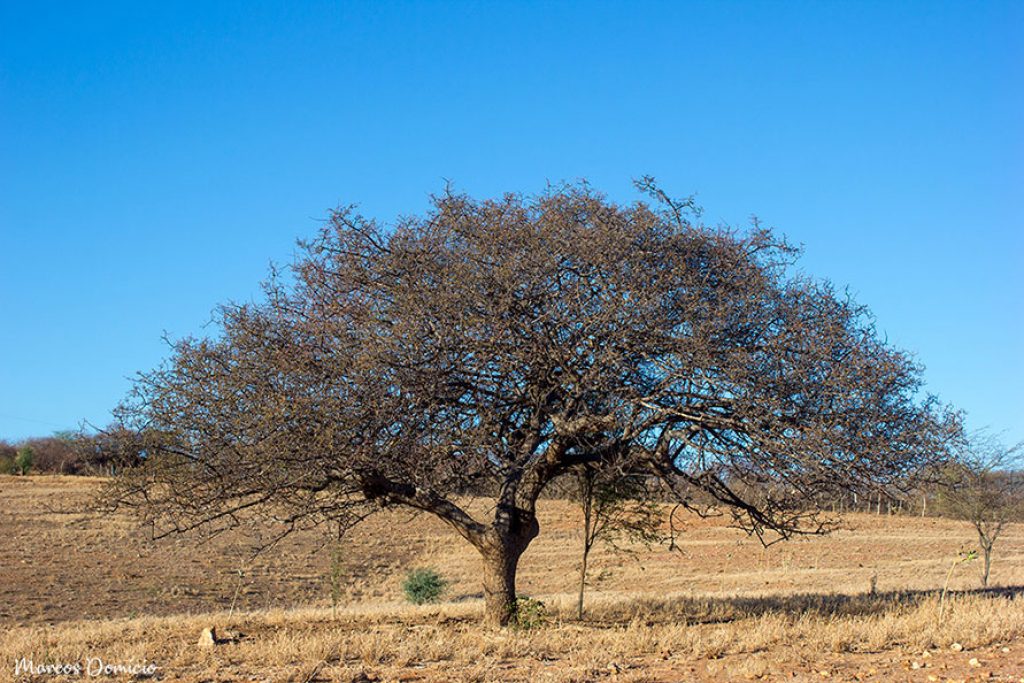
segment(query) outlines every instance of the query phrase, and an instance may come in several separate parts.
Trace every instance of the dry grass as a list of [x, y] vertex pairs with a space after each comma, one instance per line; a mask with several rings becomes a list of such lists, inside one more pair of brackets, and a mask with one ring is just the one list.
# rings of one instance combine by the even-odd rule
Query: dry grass
[[[1000, 647], [1024, 638], [1024, 597], [995, 593], [953, 596], [946, 619], [939, 623], [937, 597], [931, 593], [850, 597], [818, 595], [736, 600], [665, 598], [641, 602], [604, 599], [593, 605], [593, 619], [582, 624], [569, 620], [569, 605], [555, 606], [549, 624], [534, 630], [508, 633], [478, 628], [479, 603], [425, 607], [360, 607], [341, 611], [335, 620], [327, 609], [281, 611], [71, 623], [59, 626], [12, 629], [0, 640], [0, 651], [40, 662], [79, 662], [98, 655], [108, 662], [155, 662], [175, 680], [304, 680], [319, 666], [317, 680], [351, 680], [363, 673], [386, 680], [534, 680], [543, 673], [552, 681], [591, 680], [614, 675], [620, 680], [672, 680], [667, 672], [688, 670], [693, 676], [716, 673], [707, 668], [757, 677], [825, 667], [839, 675], [844, 664], [859, 665], [858, 656], [878, 666], [891, 665], [888, 654], [932, 664], [931, 670], [951, 673], [983, 651], [988, 672], [1001, 664], [1010, 672], [1019, 664], [1020, 647], [1003, 654]], [[209, 651], [194, 646], [201, 628], [215, 623], [222, 633], [238, 632], [236, 638]], [[963, 644], [965, 652], [948, 650], [953, 643]]]
[[[476, 556], [430, 518], [379, 518], [349, 540], [345, 603], [334, 618], [329, 605], [327, 553], [313, 554], [318, 539], [300, 535], [271, 556], [249, 566], [238, 603], [244, 610], [228, 616], [227, 607], [239, 583], [233, 570], [245, 555], [243, 538], [229, 536], [199, 547], [187, 538], [156, 546], [135, 534], [127, 520], [94, 520], [52, 511], [86, 494], [96, 481], [42, 478], [0, 478], [0, 521], [9, 532], [0, 557], [5, 577], [0, 621], [9, 627], [0, 638], [0, 681], [11, 679], [18, 658], [40, 663], [86, 662], [92, 656], [109, 663], [156, 663], [158, 680], [368, 681], [615, 680], [627, 681], [836, 680], [964, 680], [990, 673], [995, 680], [1018, 680], [1024, 673], [1024, 600], [1012, 586], [1024, 585], [1024, 540], [1016, 527], [999, 548], [992, 580], [1005, 588], [984, 592], [963, 592], [978, 583], [974, 566], [959, 568], [943, 622], [939, 623], [937, 591], [958, 548], [971, 540], [969, 529], [941, 520], [854, 515], [841, 533], [766, 549], [714, 521], [690, 520], [682, 538], [682, 552], [637, 549], [636, 559], [598, 552], [587, 621], [571, 619], [576, 536], [572, 507], [547, 501], [542, 508], [543, 534], [523, 559], [521, 589], [545, 602], [550, 616], [542, 628], [516, 632], [482, 631]], [[454, 583], [447, 604], [415, 608], [400, 603], [398, 585], [406, 568], [433, 565]], [[209, 624], [232, 636], [211, 651], [195, 646], [200, 630]], [[871, 575], [878, 575], [879, 594], [867, 594]]]

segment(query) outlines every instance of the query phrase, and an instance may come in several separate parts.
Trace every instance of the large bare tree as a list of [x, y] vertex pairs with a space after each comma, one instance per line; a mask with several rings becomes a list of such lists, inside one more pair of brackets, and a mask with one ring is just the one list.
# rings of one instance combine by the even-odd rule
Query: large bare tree
[[[909, 357], [879, 340], [864, 309], [826, 284], [792, 272], [797, 251], [757, 223], [745, 231], [704, 226], [688, 201], [672, 200], [647, 179], [638, 184], [648, 200], [619, 206], [585, 185], [557, 186], [537, 196], [508, 195], [486, 202], [448, 191], [434, 200], [430, 211], [384, 227], [346, 208], [333, 211], [318, 237], [306, 243], [290, 270], [270, 279], [263, 302], [221, 307], [218, 337], [177, 341], [166, 365], [141, 376], [122, 416], [148, 438], [145, 463], [117, 480], [113, 501], [142, 509], [160, 533], [229, 526], [252, 514], [266, 514], [291, 528], [328, 523], [346, 528], [383, 506], [405, 506], [438, 516], [481, 552], [487, 622], [503, 625], [515, 618], [516, 570], [521, 556], [539, 532], [535, 501], [550, 481], [576, 467], [615, 468], [626, 458], [639, 463], [679, 496], [714, 500], [750, 531], [789, 533], [827, 528], [816, 507], [825, 490], [894, 485], [934, 458], [957, 421], [930, 398], [919, 398], [920, 370]], [[466, 503], [470, 492], [492, 501], [485, 515]]]

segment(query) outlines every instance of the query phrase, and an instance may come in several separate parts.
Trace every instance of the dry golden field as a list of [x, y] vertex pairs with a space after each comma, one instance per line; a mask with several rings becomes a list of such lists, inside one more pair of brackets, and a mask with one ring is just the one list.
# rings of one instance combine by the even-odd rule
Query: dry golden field
[[[871, 681], [1024, 680], [1024, 528], [1012, 527], [997, 547], [990, 591], [978, 592], [980, 566], [957, 566], [941, 622], [937, 594], [959, 549], [973, 545], [967, 525], [932, 518], [850, 515], [844, 529], [829, 536], [785, 542], [766, 549], [719, 521], [686, 518], [676, 551], [659, 546], [620, 556], [599, 547], [593, 556], [587, 620], [578, 623], [572, 616], [579, 535], [575, 508], [558, 500], [541, 502], [542, 532], [522, 560], [518, 590], [547, 604], [548, 622], [532, 630], [501, 632], [478, 627], [482, 606], [475, 551], [436, 520], [398, 512], [383, 513], [349, 536], [339, 550], [340, 601], [332, 609], [331, 554], [312, 531], [292, 536], [265, 555], [251, 561], [245, 537], [228, 534], [202, 544], [187, 536], [153, 543], [126, 518], [98, 519], [76, 513], [101, 481], [66, 477], [0, 477], [0, 520], [5, 538], [0, 549], [0, 681], [13, 680], [18, 663], [82, 665], [81, 675], [18, 674], [17, 680], [88, 680], [102, 665], [155, 666], [151, 679], [166, 681], [709, 681]], [[407, 569], [424, 566], [437, 568], [452, 583], [442, 604], [413, 608], [402, 601], [400, 583]], [[222, 642], [210, 649], [195, 644], [206, 626], [216, 626]], [[119, 673], [104, 680], [133, 680], [131, 673]]]

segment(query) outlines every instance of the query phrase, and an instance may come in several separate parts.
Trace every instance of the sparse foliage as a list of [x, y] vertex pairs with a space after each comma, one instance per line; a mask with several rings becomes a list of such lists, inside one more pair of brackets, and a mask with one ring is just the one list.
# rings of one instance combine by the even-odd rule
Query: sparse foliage
[[948, 571], [940, 594], [938, 620], [941, 624], [945, 613], [946, 598], [948, 591], [949, 584], [956, 569], [959, 565], [969, 563], [977, 559], [977, 551], [972, 549], [959, 551], [956, 558], [952, 562]]
[[642, 472], [602, 471], [589, 466], [584, 466], [570, 474], [571, 484], [569, 495], [580, 507], [582, 515], [582, 537], [577, 606], [577, 618], [582, 620], [584, 615], [584, 602], [590, 553], [598, 541], [604, 541], [614, 549], [621, 551], [627, 549], [620, 541], [651, 544], [661, 540], [662, 512], [658, 499], [648, 490], [648, 481]]
[[[957, 421], [930, 398], [919, 402], [920, 370], [909, 357], [877, 338], [866, 310], [828, 285], [791, 272], [797, 250], [756, 222], [748, 232], [700, 225], [689, 201], [675, 201], [646, 178], [638, 185], [652, 200], [620, 206], [585, 185], [552, 188], [535, 198], [512, 194], [487, 202], [446, 191], [426, 215], [407, 217], [388, 229], [345, 208], [333, 212], [319, 236], [305, 244], [288, 277], [271, 277], [263, 303], [222, 306], [219, 338], [178, 340], [166, 365], [141, 377], [119, 415], [140, 434], [147, 457], [109, 490], [107, 502], [139, 509], [160, 534], [197, 529], [217, 532], [260, 512], [289, 529], [326, 524], [349, 527], [382, 506], [405, 506], [437, 515], [481, 552], [488, 622], [509, 625], [517, 609], [515, 579], [520, 557], [539, 532], [535, 502], [551, 481], [580, 466], [613, 471], [627, 457], [660, 480], [687, 506], [711, 499], [753, 534], [826, 531], [831, 519], [820, 514], [821, 492], [895, 485], [940, 454]], [[471, 490], [491, 496], [490, 517], [473, 516], [459, 501]]]
[[990, 436], [978, 434], [961, 445], [956, 458], [944, 469], [945, 481], [940, 490], [940, 503], [942, 511], [949, 516], [970, 523], [977, 534], [982, 556], [982, 585], [987, 588], [990, 576], [993, 547], [1010, 522], [1024, 520], [1024, 472], [1015, 467], [1017, 457], [1024, 448], [1024, 442], [1008, 449]]

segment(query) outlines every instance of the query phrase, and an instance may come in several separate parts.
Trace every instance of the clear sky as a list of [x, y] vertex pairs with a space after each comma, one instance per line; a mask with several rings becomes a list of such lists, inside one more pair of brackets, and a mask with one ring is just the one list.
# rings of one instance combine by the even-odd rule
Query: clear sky
[[2, 2], [0, 14], [0, 437], [14, 439], [77, 426], [82, 418], [103, 425], [136, 371], [152, 368], [167, 354], [160, 335], [199, 334], [217, 302], [254, 298], [270, 261], [289, 261], [297, 237], [310, 236], [329, 207], [352, 202], [381, 220], [422, 210], [447, 179], [473, 195], [540, 191], [546, 182], [585, 178], [615, 199], [634, 200], [630, 179], [652, 173], [674, 195], [697, 194], [708, 221], [743, 225], [753, 213], [805, 247], [802, 269], [848, 287], [876, 313], [878, 329], [925, 364], [929, 389], [969, 413], [969, 425], [1004, 430], [1006, 440], [1024, 439], [1024, 304], [1024, 2], [929, 2], [659, 3], [632, 2], [100, 3]]

